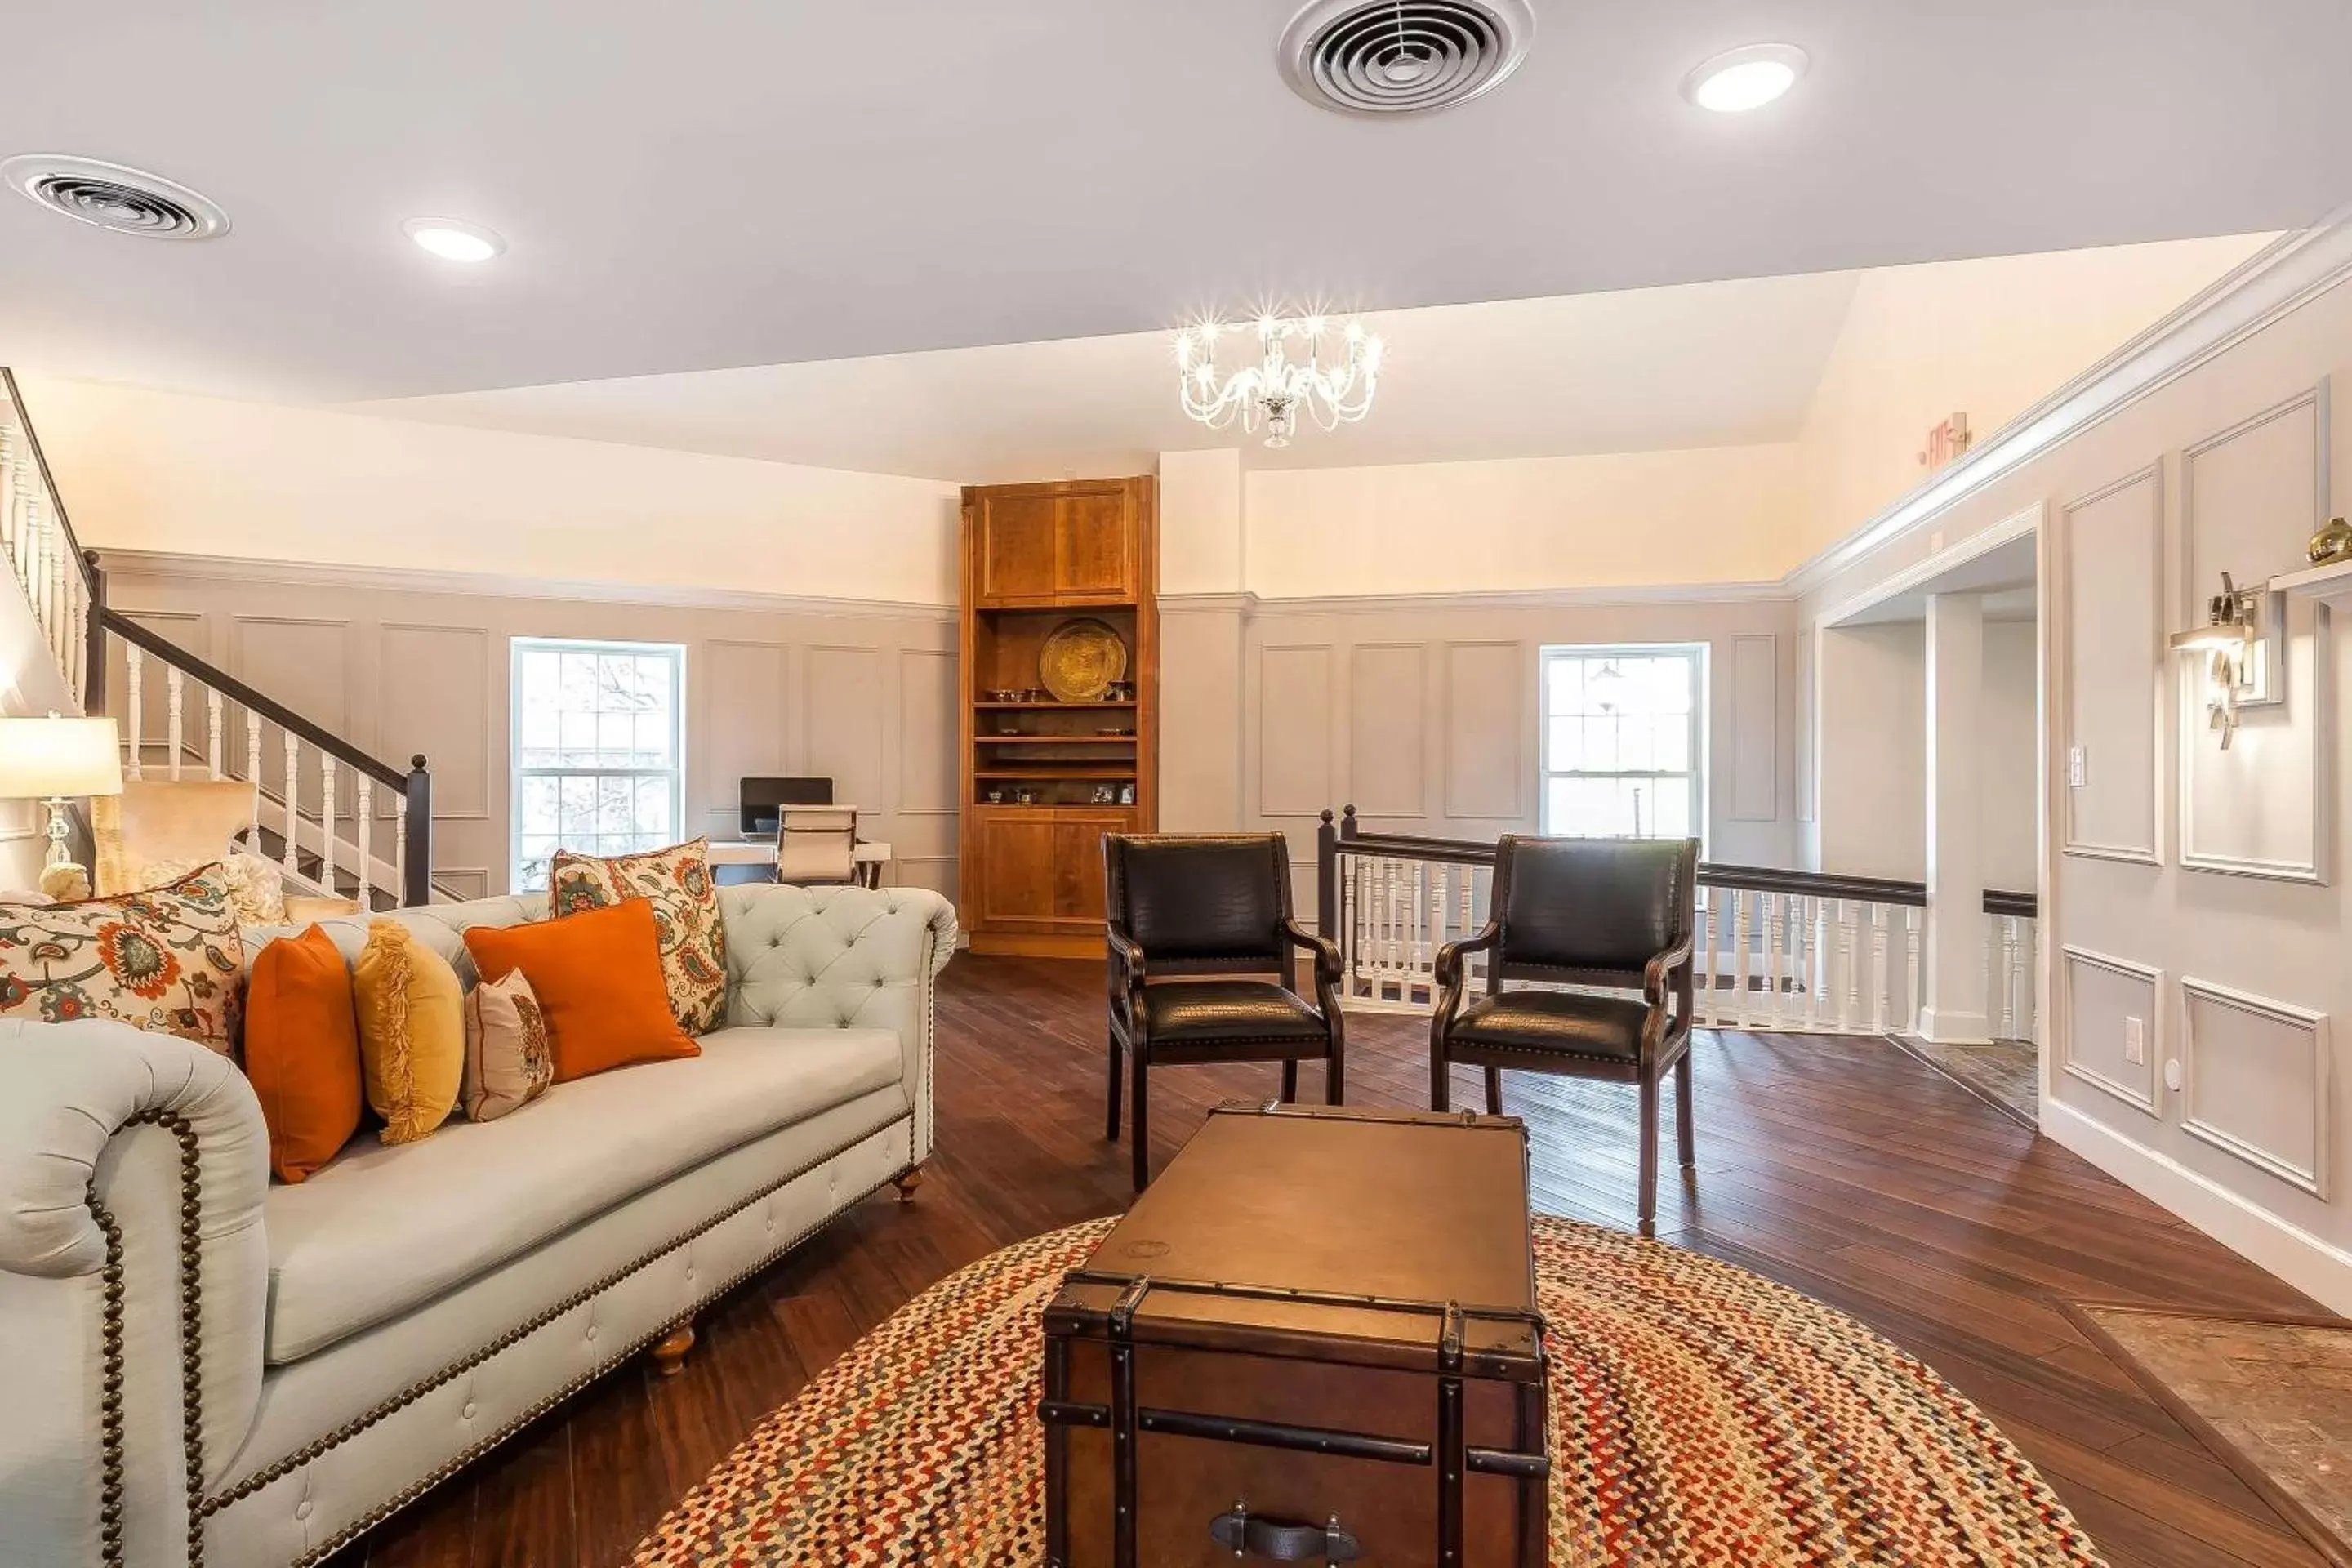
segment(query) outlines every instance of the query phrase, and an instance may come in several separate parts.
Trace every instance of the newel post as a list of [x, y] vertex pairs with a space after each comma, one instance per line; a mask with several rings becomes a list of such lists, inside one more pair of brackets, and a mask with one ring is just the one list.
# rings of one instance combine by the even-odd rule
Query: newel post
[[1317, 927], [1319, 936], [1336, 940], [1339, 922], [1336, 834], [1333, 812], [1326, 808], [1321, 811], [1317, 834], [1317, 886], [1318, 897]]
[[97, 551], [86, 550], [83, 557], [88, 569], [89, 601], [85, 634], [85, 665], [82, 709], [85, 717], [98, 717], [106, 714], [106, 629], [103, 623], [106, 605], [106, 574], [100, 564]]
[[431, 782], [424, 754], [413, 755], [411, 769], [404, 779], [404, 847], [403, 881], [399, 901], [405, 907], [424, 906], [431, 901], [432, 839]]

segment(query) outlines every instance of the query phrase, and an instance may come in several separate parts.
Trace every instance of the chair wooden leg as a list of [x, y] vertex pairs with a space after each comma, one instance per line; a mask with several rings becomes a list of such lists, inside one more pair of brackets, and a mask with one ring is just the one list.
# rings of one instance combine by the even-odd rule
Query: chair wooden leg
[[1431, 1109], [1434, 1111], [1443, 1112], [1450, 1110], [1450, 1062], [1441, 1047], [1433, 1044], [1431, 1056]]
[[1644, 1237], [1654, 1237], [1658, 1156], [1660, 1085], [1655, 1078], [1643, 1077], [1640, 1084], [1639, 1233]]
[[1118, 1039], [1114, 1037], [1109, 1041], [1108, 1056], [1108, 1112], [1106, 1141], [1117, 1142], [1120, 1134], [1123, 1050]]
[[664, 1378], [675, 1377], [682, 1371], [685, 1361], [697, 1339], [691, 1322], [679, 1325], [651, 1347], [650, 1352], [656, 1373]]
[[1336, 1042], [1326, 1058], [1326, 1104], [1334, 1106], [1344, 1105], [1344, 1052]]
[[1692, 1095], [1693, 1069], [1691, 1058], [1687, 1049], [1676, 1065], [1677, 1133], [1680, 1163], [1685, 1170], [1695, 1168], [1695, 1124]]
[[1503, 1094], [1501, 1068], [1489, 1065], [1485, 1070], [1487, 1114], [1500, 1116], [1503, 1112]]
[[1132, 1081], [1132, 1103], [1131, 1121], [1133, 1186], [1139, 1194], [1148, 1185], [1150, 1179], [1150, 1143], [1148, 1123], [1148, 1060], [1138, 1052], [1129, 1068]]
[[1281, 1065], [1280, 1100], [1286, 1104], [1297, 1102], [1297, 1060], [1294, 1058], [1284, 1059]]

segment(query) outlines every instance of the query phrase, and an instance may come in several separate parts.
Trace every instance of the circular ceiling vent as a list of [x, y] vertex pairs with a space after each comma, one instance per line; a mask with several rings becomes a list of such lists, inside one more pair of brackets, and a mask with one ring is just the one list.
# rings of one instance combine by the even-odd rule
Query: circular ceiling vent
[[102, 161], [56, 154], [23, 154], [0, 163], [0, 179], [35, 202], [79, 221], [115, 231], [168, 239], [203, 239], [226, 233], [231, 224], [224, 208], [198, 193], [154, 174]]
[[1278, 53], [1285, 76], [1301, 95], [1321, 107], [1353, 114], [1383, 115], [1431, 112], [1466, 102], [1499, 84], [1519, 65], [1532, 41], [1536, 19], [1528, 0], [1314, 0], [1292, 20], [1282, 37]]

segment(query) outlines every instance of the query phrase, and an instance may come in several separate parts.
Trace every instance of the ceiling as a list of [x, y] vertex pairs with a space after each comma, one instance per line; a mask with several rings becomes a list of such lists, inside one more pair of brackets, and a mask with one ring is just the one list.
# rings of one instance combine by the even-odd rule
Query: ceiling
[[[1466, 108], [1398, 123], [1346, 118], [1308, 107], [1281, 81], [1272, 51], [1295, 0], [867, 0], [849, 5], [799, 0], [408, 0], [404, 4], [117, 0], [15, 8], [0, 151], [75, 153], [150, 168], [225, 203], [236, 227], [222, 239], [173, 245], [102, 233], [0, 195], [0, 354], [51, 373], [282, 401], [344, 401], [1138, 332], [1305, 289], [1334, 309], [1400, 309], [2302, 226], [2340, 200], [2352, 123], [2340, 106], [2352, 12], [2341, 0], [1980, 0], [1964, 8], [1864, 0], [1541, 0], [1533, 54], [1509, 82]], [[1689, 67], [1725, 47], [1769, 37], [1801, 44], [1814, 68], [1788, 100], [1748, 117], [1697, 111], [1675, 89]], [[397, 226], [415, 215], [469, 218], [506, 236], [506, 257], [465, 272], [407, 246]]]
[[2030, 621], [2037, 618], [2036, 539], [2029, 534], [1950, 565], [1924, 580], [1885, 595], [1840, 618], [1832, 624], [1844, 626], [1925, 621], [1928, 599], [1935, 595], [1980, 594], [1985, 619], [2002, 621]]
[[1374, 313], [1364, 318], [1390, 351], [1373, 418], [1328, 434], [1311, 428], [1286, 450], [1202, 428], [1178, 408], [1171, 337], [1165, 331], [498, 390], [352, 405], [396, 416], [970, 482], [1150, 471], [1160, 451], [1238, 442], [1249, 467], [1321, 466], [1566, 455], [1782, 441], [1794, 438], [1844, 318], [1855, 278], [1841, 273]]

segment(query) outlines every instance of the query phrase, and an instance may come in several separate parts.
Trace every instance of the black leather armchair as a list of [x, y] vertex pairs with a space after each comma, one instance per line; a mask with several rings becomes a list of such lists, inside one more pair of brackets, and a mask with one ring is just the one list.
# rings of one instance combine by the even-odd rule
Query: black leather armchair
[[[1140, 1192], [1149, 1183], [1148, 1068], [1160, 1063], [1281, 1061], [1281, 1099], [1295, 1100], [1299, 1059], [1318, 1058], [1326, 1063], [1326, 1100], [1341, 1104], [1344, 1089], [1343, 1029], [1338, 1002], [1340, 958], [1336, 944], [1303, 930], [1291, 916], [1287, 845], [1282, 835], [1243, 836], [1111, 835], [1105, 837], [1108, 950], [1109, 1086], [1107, 1137], [1119, 1136], [1122, 1058], [1131, 1072], [1134, 1186]], [[1289, 982], [1293, 949], [1313, 953], [1316, 997], [1309, 1003]]]
[[[1671, 1068], [1676, 1079], [1678, 1150], [1685, 1170], [1696, 1163], [1689, 1049], [1694, 987], [1692, 949], [1698, 841], [1503, 837], [1497, 847], [1489, 921], [1475, 936], [1443, 947], [1434, 968], [1440, 994], [1432, 1025], [1432, 1106], [1449, 1110], [1451, 1065], [1466, 1061], [1485, 1066], [1488, 1111], [1502, 1111], [1501, 1073], [1505, 1068], [1637, 1083], [1640, 1092], [1640, 1231], [1654, 1235], [1660, 1083]], [[1465, 955], [1487, 952], [1487, 994], [1465, 1005]], [[1511, 979], [1640, 991], [1640, 997], [1505, 987]]]

